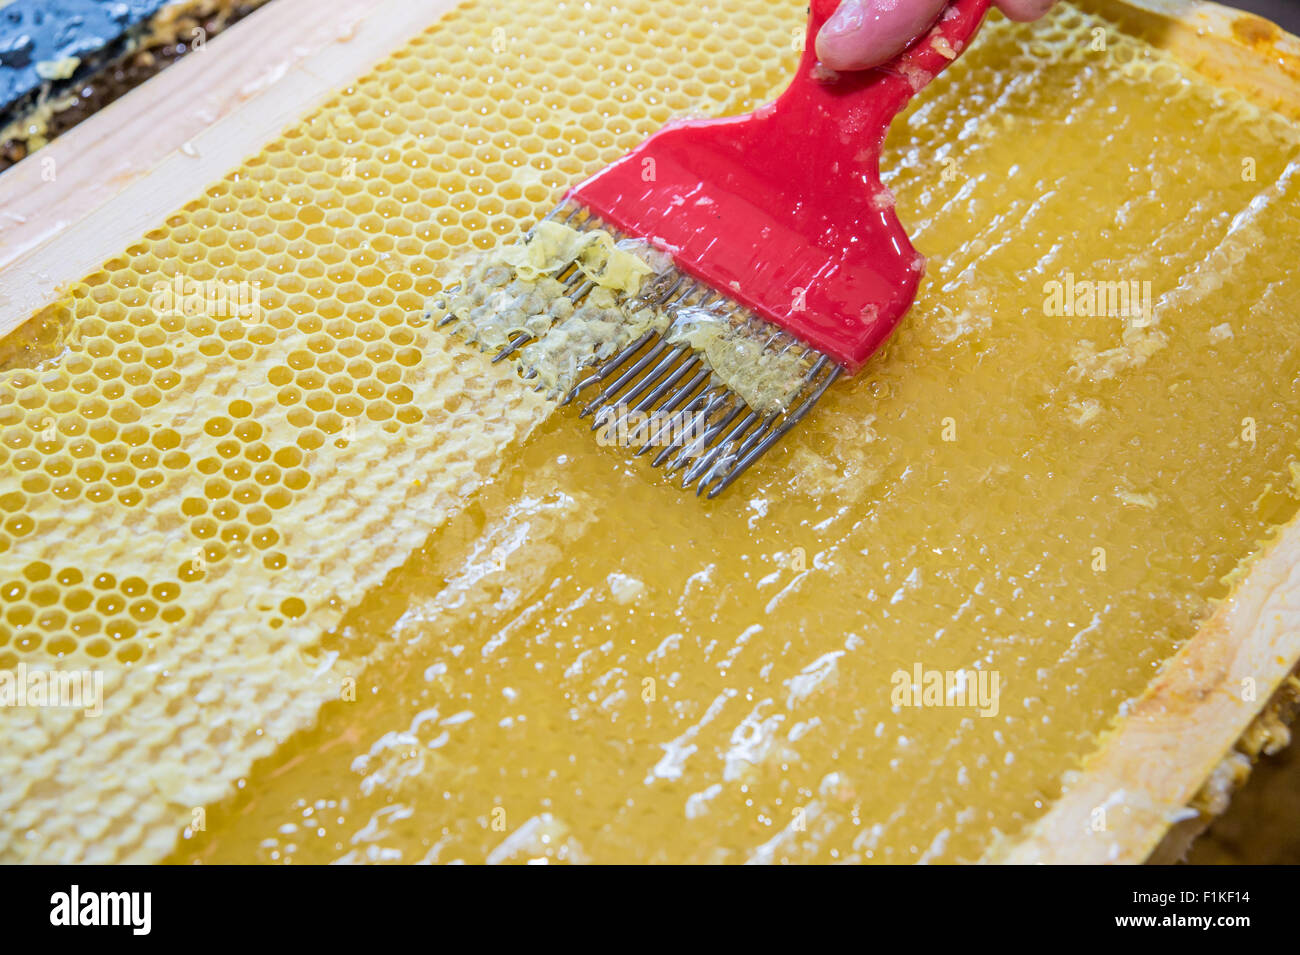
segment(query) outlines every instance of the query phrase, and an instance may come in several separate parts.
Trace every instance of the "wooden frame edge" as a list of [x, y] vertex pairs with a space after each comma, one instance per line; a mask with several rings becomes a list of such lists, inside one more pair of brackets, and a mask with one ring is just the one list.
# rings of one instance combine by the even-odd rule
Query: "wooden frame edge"
[[[426, 6], [397, 0], [338, 0], [325, 9], [315, 0], [277, 0], [214, 39], [204, 53], [185, 58], [0, 177], [0, 263], [0, 339], [57, 298], [61, 287], [91, 273], [195, 196], [195, 184], [215, 181], [338, 87], [363, 73], [460, 1], [440, 0]], [[1300, 517], [1259, 556], [1220, 609], [1174, 657], [1044, 816], [1000, 851], [997, 862], [1142, 862], [1300, 658]], [[1300, 118], [1300, 40], [1254, 16], [1199, 0], [1075, 0], [1180, 58], [1213, 80], [1240, 89], [1262, 104]], [[187, 95], [185, 89], [203, 89], [205, 75], [239, 76], [238, 96]], [[69, 172], [51, 184], [41, 181], [43, 156]], [[1243, 700], [1240, 682], [1255, 679], [1257, 700]], [[1200, 733], [1194, 752], [1180, 744], [1188, 732]], [[50, 220], [51, 196], [60, 215]]]

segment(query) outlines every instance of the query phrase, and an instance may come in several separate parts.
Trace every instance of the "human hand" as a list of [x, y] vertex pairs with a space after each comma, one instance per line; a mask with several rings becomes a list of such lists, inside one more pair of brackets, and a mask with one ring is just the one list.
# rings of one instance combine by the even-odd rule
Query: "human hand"
[[[823, 25], [815, 41], [818, 59], [829, 69], [839, 71], [866, 69], [888, 61], [937, 21], [948, 0], [842, 0], [834, 15]], [[1056, 0], [992, 0], [1009, 19], [1021, 21], [1035, 20], [1044, 15]]]

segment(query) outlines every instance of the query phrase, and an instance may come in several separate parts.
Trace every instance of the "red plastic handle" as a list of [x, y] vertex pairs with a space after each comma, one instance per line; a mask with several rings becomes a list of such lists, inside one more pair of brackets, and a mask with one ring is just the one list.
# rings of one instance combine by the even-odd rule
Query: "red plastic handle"
[[891, 332], [913, 300], [923, 268], [879, 180], [878, 159], [890, 122], [907, 101], [967, 47], [989, 5], [989, 0], [954, 0], [931, 30], [884, 67], [834, 75], [817, 66], [815, 36], [839, 0], [812, 0], [805, 50], [793, 81], [777, 100], [746, 116], [670, 124], [636, 149], [574, 189], [571, 196], [621, 230], [646, 239], [672, 255], [677, 266], [791, 332], [854, 373]]

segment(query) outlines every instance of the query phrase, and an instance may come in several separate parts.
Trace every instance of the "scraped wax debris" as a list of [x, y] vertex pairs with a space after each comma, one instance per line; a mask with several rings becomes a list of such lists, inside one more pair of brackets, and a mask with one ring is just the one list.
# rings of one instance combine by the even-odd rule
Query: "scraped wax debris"
[[[557, 222], [541, 221], [523, 241], [468, 255], [453, 269], [450, 290], [432, 297], [426, 315], [436, 321], [451, 315], [462, 323], [464, 338], [488, 350], [502, 350], [520, 335], [536, 340], [518, 349], [520, 374], [541, 385], [550, 397], [559, 398], [580, 381], [582, 370], [609, 358], [651, 330], [664, 334], [670, 344], [692, 346], [706, 362], [716, 381], [726, 385], [758, 412], [785, 410], [802, 386], [812, 361], [804, 349], [777, 350], [768, 345], [771, 335], [707, 306], [660, 307], [651, 292], [661, 287], [672, 266], [670, 257], [637, 240], [617, 240], [601, 229], [577, 230]], [[570, 296], [584, 279], [596, 285], [576, 306]], [[573, 279], [564, 285], [557, 276], [571, 274]]]

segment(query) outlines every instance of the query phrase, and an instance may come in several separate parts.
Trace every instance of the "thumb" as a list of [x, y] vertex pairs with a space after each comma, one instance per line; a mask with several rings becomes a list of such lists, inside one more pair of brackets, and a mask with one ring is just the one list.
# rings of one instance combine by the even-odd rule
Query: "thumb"
[[816, 39], [816, 52], [819, 59], [829, 69], [840, 71], [864, 69], [880, 65], [898, 54], [912, 41], [936, 21], [948, 0], [842, 0], [834, 15], [822, 26]]

